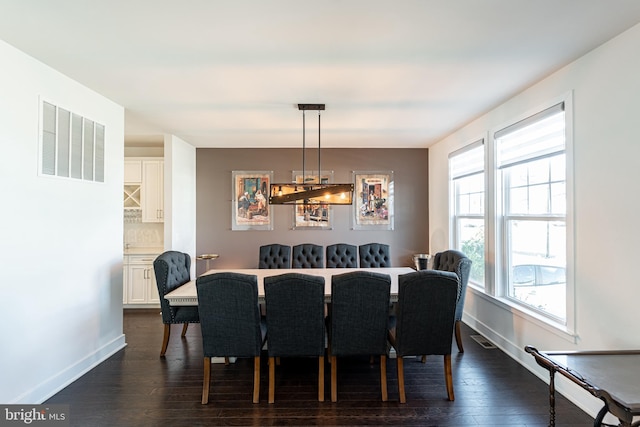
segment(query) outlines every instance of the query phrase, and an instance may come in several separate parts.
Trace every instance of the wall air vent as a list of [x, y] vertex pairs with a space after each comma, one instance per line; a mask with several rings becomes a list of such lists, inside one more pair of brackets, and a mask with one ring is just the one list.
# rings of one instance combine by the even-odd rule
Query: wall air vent
[[481, 335], [470, 335], [471, 338], [479, 344], [485, 349], [493, 349], [497, 348], [494, 344], [483, 336]]
[[40, 170], [41, 174], [99, 182], [104, 182], [104, 174], [105, 126], [48, 102], [41, 101], [41, 117]]

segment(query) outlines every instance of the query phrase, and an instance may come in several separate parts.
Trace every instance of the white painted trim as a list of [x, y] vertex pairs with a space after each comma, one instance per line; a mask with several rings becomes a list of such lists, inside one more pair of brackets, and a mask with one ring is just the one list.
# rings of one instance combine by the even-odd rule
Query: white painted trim
[[[8, 404], [38, 404], [42, 403], [72, 383], [122, 349], [127, 345], [125, 341], [125, 335], [123, 334], [116, 338], [85, 357], [37, 385]], [[42, 363], [47, 363], [45, 359]]]

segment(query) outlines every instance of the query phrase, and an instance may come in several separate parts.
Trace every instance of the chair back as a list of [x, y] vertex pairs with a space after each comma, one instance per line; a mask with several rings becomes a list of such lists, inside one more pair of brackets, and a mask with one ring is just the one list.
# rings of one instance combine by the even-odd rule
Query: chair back
[[435, 254], [433, 261], [433, 269], [443, 271], [454, 272], [458, 277], [460, 284], [457, 301], [455, 318], [457, 321], [461, 320], [463, 312], [467, 286], [472, 262], [464, 253], [456, 250], [447, 250]]
[[189, 281], [190, 281], [190, 273], [191, 259], [189, 254], [176, 251], [166, 251], [157, 257], [153, 263], [157, 287], [160, 300], [162, 317], [163, 323], [174, 323], [175, 317], [175, 311], [164, 297], [168, 293]]
[[292, 268], [324, 268], [324, 250], [323, 246], [314, 244], [307, 243], [293, 246]]
[[326, 264], [327, 268], [358, 268], [358, 255], [357, 246], [343, 243], [333, 244], [326, 247]]
[[331, 326], [330, 330], [331, 356], [368, 355], [386, 355], [388, 349], [387, 344], [387, 333], [389, 310], [390, 286], [391, 281], [389, 275], [363, 271], [356, 271], [332, 276]]
[[389, 245], [378, 243], [370, 243], [359, 246], [360, 266], [362, 268], [372, 268], [391, 267], [391, 263]]
[[399, 287], [398, 302], [396, 312], [396, 351], [398, 356], [439, 355], [451, 354], [452, 341], [455, 321], [454, 317], [458, 290], [458, 279], [455, 273], [431, 270], [422, 270], [399, 276]]
[[258, 300], [257, 276], [230, 272], [223, 272], [200, 276], [196, 281], [200, 317], [204, 357], [252, 357], [259, 356], [261, 350], [266, 328], [262, 326]]
[[291, 247], [286, 245], [276, 244], [272, 244], [268, 245], [260, 246], [259, 259], [259, 269], [286, 269], [291, 268]]
[[325, 348], [324, 301], [325, 281], [323, 277], [292, 273], [288, 273], [264, 278], [267, 329], [269, 334], [268, 339], [268, 353], [270, 357], [323, 356]]

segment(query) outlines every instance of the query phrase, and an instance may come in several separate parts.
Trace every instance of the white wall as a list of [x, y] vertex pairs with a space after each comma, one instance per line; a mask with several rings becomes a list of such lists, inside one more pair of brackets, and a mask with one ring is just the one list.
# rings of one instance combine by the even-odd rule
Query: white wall
[[[40, 403], [125, 345], [122, 324], [122, 208], [124, 111], [121, 107], [0, 41], [0, 148], [0, 175], [2, 206], [0, 213], [0, 258], [2, 262], [2, 278], [0, 285], [3, 303], [0, 331], [2, 346], [0, 353], [0, 403]], [[105, 125], [105, 183], [38, 176], [39, 96], [60, 106]]]
[[[640, 177], [638, 162], [640, 155], [640, 55], [640, 24], [629, 30], [506, 102], [431, 148], [429, 158], [431, 253], [448, 247], [448, 220], [447, 169], [447, 154], [484, 135], [489, 131], [558, 96], [573, 90], [575, 195], [573, 218], [575, 222], [575, 342], [531, 319], [472, 290], [467, 294], [464, 321], [485, 335], [542, 378], [548, 380], [548, 374], [536, 365], [532, 357], [523, 352], [524, 345], [533, 345], [542, 350], [623, 349], [640, 348], [640, 335], [637, 331], [637, 304], [638, 286], [634, 266], [638, 261], [640, 234], [638, 219], [640, 203], [635, 187]], [[601, 406], [601, 402], [564, 380], [558, 388], [593, 416]]]
[[196, 225], [196, 149], [188, 143], [173, 135], [165, 135], [164, 153], [165, 157], [164, 181], [165, 207], [165, 236], [164, 240], [165, 250], [176, 250], [190, 254], [192, 259], [192, 268], [191, 275], [195, 277]]

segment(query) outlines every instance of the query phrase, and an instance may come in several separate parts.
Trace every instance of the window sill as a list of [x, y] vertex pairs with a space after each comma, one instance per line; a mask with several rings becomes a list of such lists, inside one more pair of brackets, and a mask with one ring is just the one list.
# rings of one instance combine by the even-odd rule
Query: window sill
[[528, 310], [525, 306], [518, 304], [507, 298], [501, 297], [495, 297], [487, 294], [481, 290], [469, 286], [468, 289], [476, 296], [502, 309], [510, 312], [515, 316], [517, 316], [527, 321], [556, 335], [573, 344], [577, 344], [578, 335], [569, 329], [566, 324], [558, 322], [539, 313], [534, 310]]

